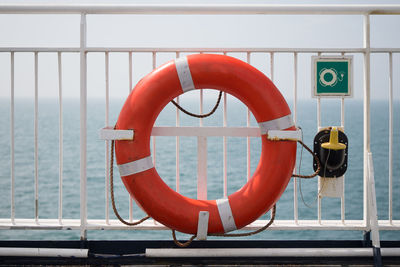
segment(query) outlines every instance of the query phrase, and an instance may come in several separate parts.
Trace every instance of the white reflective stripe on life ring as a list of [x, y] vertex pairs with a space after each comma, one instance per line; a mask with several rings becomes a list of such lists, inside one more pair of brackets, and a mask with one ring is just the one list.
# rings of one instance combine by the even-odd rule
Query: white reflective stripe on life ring
[[152, 159], [152, 157], [150, 156], [134, 161], [119, 165], [118, 166], [121, 178], [122, 177], [127, 176], [145, 171], [150, 169], [154, 167]]
[[193, 81], [188, 63], [187, 57], [183, 57], [175, 60], [175, 64], [180, 82], [182, 89], [183, 92], [186, 92], [195, 89]]
[[229, 199], [217, 199], [216, 202], [221, 220], [224, 230], [225, 233], [232, 231], [237, 229], [232, 212], [229, 202]]
[[270, 130], [282, 130], [287, 129], [293, 126], [295, 126], [294, 125], [291, 114], [284, 116], [283, 117], [268, 121], [258, 123], [261, 131], [261, 135], [267, 134], [266, 133]]
[[298, 141], [298, 140], [302, 141], [302, 134], [300, 130], [290, 130], [286, 131], [278, 130], [270, 130], [269, 129], [267, 138], [270, 140], [274, 141], [285, 140]]

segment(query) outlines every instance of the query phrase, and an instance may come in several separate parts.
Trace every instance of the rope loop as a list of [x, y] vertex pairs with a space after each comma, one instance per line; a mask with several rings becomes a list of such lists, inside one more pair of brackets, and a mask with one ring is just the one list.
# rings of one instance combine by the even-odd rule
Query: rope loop
[[196, 237], [196, 235], [194, 235], [187, 241], [183, 243], [177, 240], [175, 230], [172, 230], [172, 234], [174, 242], [178, 247], [184, 248], [189, 246]]
[[254, 235], [259, 233], [265, 230], [272, 225], [275, 219], [276, 213], [276, 205], [275, 203], [272, 209], [272, 213], [270, 221], [264, 226], [256, 230], [251, 232], [241, 233], [223, 234], [210, 234], [210, 236], [214, 236], [233, 237], [244, 237]]
[[[276, 213], [276, 205], [275, 203], [272, 209], [272, 212], [270, 221], [264, 226], [256, 230], [251, 232], [241, 233], [225, 234], [227, 233], [219, 234], [208, 234], [208, 236], [213, 236], [232, 237], [244, 237], [254, 235], [259, 233], [265, 230], [272, 225], [275, 219]], [[177, 246], [182, 247], [180, 248], [188, 247], [196, 237], [196, 235], [193, 235], [189, 240], [184, 243], [179, 242], [176, 238], [175, 231], [176, 230], [172, 230], [172, 234], [174, 242]]]
[[173, 100], [170, 101], [180, 110], [186, 114], [193, 117], [200, 118], [204, 118], [209, 116], [213, 114], [217, 109], [220, 103], [222, 96], [222, 91], [220, 91], [219, 94], [218, 99], [215, 105], [212, 110], [209, 113], [205, 114], [195, 114], [188, 111], [181, 107], [178, 103]]
[[141, 223], [150, 218], [150, 216], [147, 216], [143, 218], [136, 222], [128, 222], [123, 219], [118, 212], [116, 206], [114, 196], [113, 176], [114, 153], [114, 140], [112, 140], [111, 143], [111, 147], [110, 164], [110, 168], [109, 172], [110, 176], [110, 191], [112, 203], [112, 207], [114, 212], [116, 216], [120, 221], [121, 222], [126, 225], [131, 226], [139, 225]]

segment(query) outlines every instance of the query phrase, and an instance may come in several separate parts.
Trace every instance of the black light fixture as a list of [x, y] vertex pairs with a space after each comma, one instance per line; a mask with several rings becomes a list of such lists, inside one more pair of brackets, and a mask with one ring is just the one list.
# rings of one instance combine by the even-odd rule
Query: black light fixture
[[[347, 169], [348, 157], [348, 139], [346, 135], [340, 130], [336, 127], [329, 127], [318, 132], [314, 139], [314, 153], [318, 158], [320, 162], [321, 166], [320, 171], [318, 175], [322, 177], [339, 177], [343, 176]], [[317, 164], [314, 158], [313, 167], [315, 172], [317, 169]]]

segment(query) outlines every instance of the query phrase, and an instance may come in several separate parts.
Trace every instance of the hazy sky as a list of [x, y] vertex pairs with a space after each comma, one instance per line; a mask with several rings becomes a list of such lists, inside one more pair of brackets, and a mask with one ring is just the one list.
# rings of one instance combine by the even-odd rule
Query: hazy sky
[[[249, 15], [231, 16], [191, 15], [88, 15], [88, 46], [93, 47], [222, 47], [230, 48], [241, 47], [317, 47], [334, 48], [349, 47], [354, 48], [363, 46], [363, 17], [354, 15], [332, 16], [315, 15], [311, 16]], [[32, 47], [79, 47], [79, 15], [0, 15], [0, 47], [25, 46]], [[400, 16], [371, 16], [371, 47], [400, 47]], [[34, 57], [32, 53], [16, 53], [15, 58], [15, 96], [20, 97], [31, 97], [34, 93]], [[39, 53], [39, 97], [58, 97], [57, 55], [53, 53]], [[129, 89], [128, 53], [111, 53], [110, 58], [110, 88], [112, 97], [125, 97]], [[104, 53], [89, 53], [88, 58], [88, 97], [104, 97], [105, 80]], [[372, 97], [388, 98], [388, 54], [378, 54], [371, 57], [371, 81]], [[63, 64], [63, 91], [65, 97], [79, 97], [79, 55], [75, 53], [64, 53], [62, 58]], [[291, 98], [293, 87], [293, 54], [275, 54], [275, 83], [287, 98]], [[309, 98], [311, 93], [311, 54], [298, 54], [298, 98]], [[0, 97], [8, 97], [10, 93], [10, 53], [0, 53]], [[133, 53], [133, 78], [134, 84], [152, 69], [151, 54]], [[362, 55], [354, 54], [354, 94], [356, 98], [362, 98]], [[268, 75], [270, 71], [269, 54], [254, 54], [250, 62]], [[400, 54], [393, 54], [395, 97], [399, 99]], [[171, 3], [248, 3], [249, 1], [174, 1]], [[322, 3], [397, 3], [400, 1], [326, 1]], [[171, 53], [157, 55], [157, 66], [174, 58], [175, 54]], [[117, 1], [123, 3], [166, 3], [163, 1]], [[250, 1], [252, 3], [276, 3], [276, 1]], [[246, 60], [245, 54], [230, 55]], [[302, 1], [301, 3], [321, 3], [321, 1]], [[300, 2], [297, 1], [279, 1], [283, 4]], [[83, 3], [81, 1], [62, 1], [67, 2]], [[0, 3], [9, 3], [14, 1], [0, 1]]]

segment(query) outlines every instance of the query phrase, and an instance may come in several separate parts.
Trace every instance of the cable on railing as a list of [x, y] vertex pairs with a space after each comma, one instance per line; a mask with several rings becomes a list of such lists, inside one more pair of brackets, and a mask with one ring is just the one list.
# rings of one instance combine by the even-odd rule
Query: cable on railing
[[[299, 174], [301, 169], [302, 156], [303, 152], [303, 148], [307, 148], [305, 149], [312, 154], [317, 164], [317, 169], [314, 173], [310, 175], [306, 175], [294, 174], [292, 175], [298, 175], [295, 177], [307, 179], [312, 178], [318, 175], [320, 171], [321, 167], [321, 165], [319, 159], [311, 150], [308, 146], [307, 146], [301, 141], [298, 142], [301, 144], [302, 144], [302, 149], [300, 153], [299, 170]], [[309, 208], [313, 208], [305, 201], [302, 191], [301, 180], [299, 180], [299, 188], [301, 199], [305, 206]], [[324, 184], [322, 184], [322, 188], [319, 191], [316, 198], [315, 203], [318, 199], [318, 197], [323, 188]], [[303, 132], [301, 131], [302, 135], [302, 138], [300, 139], [303, 139]], [[324, 174], [326, 170], [325, 168], [324, 172]], [[300, 130], [301, 130], [303, 130], [300, 128], [299, 126]], [[329, 157], [330, 156], [328, 156], [327, 161]], [[326, 162], [325, 165], [326, 167]]]
[[321, 168], [321, 166], [320, 162], [318, 158], [308, 146], [304, 144], [301, 140], [297, 140], [297, 142], [301, 144], [314, 158], [317, 164], [317, 169], [313, 174], [309, 175], [292, 174], [292, 177], [303, 178], [307, 179], [316, 177], [319, 173]]
[[[299, 180], [299, 189], [301, 198], [303, 203], [306, 207], [311, 208], [314, 203], [318, 201], [320, 194], [323, 190], [325, 183], [322, 183], [322, 185], [320, 189], [319, 188], [318, 193], [314, 202], [311, 204], [306, 203], [306, 202], [303, 195], [301, 183], [301, 180]], [[318, 174], [320, 170], [321, 167], [320, 162], [318, 158], [317, 159], [315, 153], [314, 156], [316, 159], [317, 167], [317, 171], [313, 174], [317, 173]], [[323, 174], [325, 177], [327, 162], [329, 158], [330, 152], [329, 150], [327, 158], [324, 165], [325, 167], [323, 173]], [[303, 147], [300, 154], [299, 170], [299, 174], [300, 172], [302, 159], [303, 149]]]

